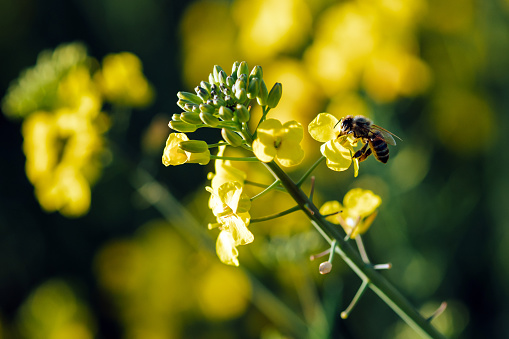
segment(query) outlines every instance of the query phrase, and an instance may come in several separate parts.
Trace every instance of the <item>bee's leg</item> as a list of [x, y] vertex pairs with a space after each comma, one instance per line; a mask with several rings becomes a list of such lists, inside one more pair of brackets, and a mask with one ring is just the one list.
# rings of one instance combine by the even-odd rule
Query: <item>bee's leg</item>
[[368, 147], [370, 143], [366, 142], [363, 147], [354, 154], [353, 158], [358, 158], [359, 162], [361, 162], [363, 161], [372, 153], [371, 148]]

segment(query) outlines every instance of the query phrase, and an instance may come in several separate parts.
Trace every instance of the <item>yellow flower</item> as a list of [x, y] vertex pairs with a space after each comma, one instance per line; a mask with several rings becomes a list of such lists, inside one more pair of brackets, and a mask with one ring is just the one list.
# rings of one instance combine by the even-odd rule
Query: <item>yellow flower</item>
[[179, 147], [179, 143], [183, 141], [190, 141], [186, 134], [182, 133], [171, 133], [166, 141], [166, 145], [164, 149], [162, 159], [162, 163], [166, 166], [173, 165], [173, 166], [182, 164], [187, 163], [198, 163], [202, 165], [207, 164], [210, 160], [210, 151], [207, 149], [206, 151], [197, 153], [185, 151]]
[[[238, 182], [242, 186], [244, 186], [244, 182], [246, 178], [246, 173], [239, 169], [233, 166], [230, 160], [216, 159], [215, 162], [215, 173], [209, 172], [208, 177], [211, 181], [211, 186], [213, 190], [217, 190], [222, 184], [229, 182]], [[217, 156], [223, 156], [226, 146], [220, 146], [218, 151]], [[214, 205], [214, 195], [211, 195], [209, 202], [209, 207], [212, 209]]]
[[264, 162], [269, 162], [274, 159], [283, 166], [288, 167], [297, 165], [304, 159], [304, 152], [300, 144], [303, 137], [303, 127], [297, 122], [292, 120], [282, 125], [281, 122], [275, 119], [268, 119], [261, 123], [257, 130], [257, 138], [253, 143], [253, 151], [257, 158]]
[[[320, 142], [324, 143], [320, 148], [322, 155], [326, 157], [327, 166], [334, 171], [344, 171], [348, 169], [352, 162], [352, 157], [353, 147], [357, 144], [349, 137], [344, 137], [338, 138], [339, 130], [338, 119], [329, 113], [321, 113], [308, 125], [308, 130], [312, 138]], [[357, 177], [359, 165], [357, 159], [354, 159], [354, 176]]]
[[62, 108], [52, 113], [42, 112], [35, 112], [25, 119], [22, 128], [24, 140], [23, 149], [26, 156], [26, 170], [27, 176], [35, 188], [35, 194], [41, 205], [47, 211], [58, 211], [62, 214], [69, 217], [77, 217], [86, 213], [90, 205], [90, 186], [98, 177], [102, 167], [98, 156], [104, 149], [104, 143], [101, 133], [107, 129], [99, 127], [95, 120], [89, 120], [90, 116], [102, 117], [102, 113], [86, 114], [79, 114], [80, 108], [73, 110], [66, 108]]
[[216, 252], [221, 261], [227, 264], [238, 266], [238, 262], [237, 258], [238, 254], [236, 246], [248, 244], [254, 240], [254, 236], [248, 229], [250, 218], [249, 211], [251, 204], [249, 197], [243, 192], [242, 184], [235, 182], [228, 182], [223, 184], [218, 189], [213, 189], [210, 187], [206, 187], [207, 191], [212, 194], [211, 206], [213, 214], [215, 215], [218, 223], [209, 225], [209, 228], [219, 227], [221, 232], [216, 243]]
[[142, 64], [138, 57], [131, 53], [125, 52], [117, 54], [110, 54], [103, 59], [103, 65], [102, 70], [95, 74], [95, 79], [105, 98], [109, 101], [118, 105], [126, 106], [141, 107], [147, 106], [152, 101], [154, 93], [151, 85], [142, 73]]
[[326, 218], [332, 222], [341, 225], [345, 231], [353, 239], [359, 234], [365, 233], [371, 225], [377, 214], [376, 210], [381, 203], [381, 198], [369, 190], [364, 190], [360, 188], [356, 188], [349, 191], [345, 196], [343, 202], [343, 206], [337, 201], [330, 201], [325, 203], [320, 209], [320, 213], [323, 215], [337, 213]]

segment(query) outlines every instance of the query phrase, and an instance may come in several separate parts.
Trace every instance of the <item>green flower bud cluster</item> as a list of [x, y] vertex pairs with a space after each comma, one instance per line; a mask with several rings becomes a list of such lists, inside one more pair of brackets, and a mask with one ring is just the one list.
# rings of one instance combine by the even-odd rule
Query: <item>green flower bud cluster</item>
[[277, 106], [282, 94], [282, 86], [277, 82], [269, 92], [263, 78], [263, 72], [261, 66], [255, 66], [250, 73], [247, 63], [238, 61], [233, 64], [230, 76], [219, 65], [213, 66], [213, 71], [209, 74], [208, 81], [203, 81], [194, 89], [196, 94], [188, 92], [178, 92], [178, 106], [185, 111], [181, 113], [173, 115], [168, 127], [180, 132], [193, 132], [198, 128], [205, 127], [218, 128], [222, 130], [221, 134], [226, 142], [233, 146], [241, 146], [245, 141], [245, 136], [241, 133], [244, 124], [250, 120], [250, 109], [252, 100], [256, 100], [259, 105], [273, 108]]

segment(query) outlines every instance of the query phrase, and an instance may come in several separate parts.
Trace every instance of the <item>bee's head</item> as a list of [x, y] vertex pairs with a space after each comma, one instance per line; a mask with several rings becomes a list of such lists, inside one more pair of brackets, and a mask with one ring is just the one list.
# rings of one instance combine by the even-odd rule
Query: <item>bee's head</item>
[[340, 128], [341, 134], [347, 134], [345, 133], [351, 132], [353, 125], [353, 116], [349, 115], [345, 117], [339, 122], [340, 124]]

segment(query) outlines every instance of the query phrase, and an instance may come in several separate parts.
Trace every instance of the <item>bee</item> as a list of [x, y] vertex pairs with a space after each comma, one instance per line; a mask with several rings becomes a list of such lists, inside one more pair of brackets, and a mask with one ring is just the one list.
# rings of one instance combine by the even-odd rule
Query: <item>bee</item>
[[373, 154], [377, 160], [383, 163], [387, 163], [389, 156], [389, 152], [388, 145], [396, 145], [396, 141], [394, 140], [393, 136], [401, 140], [399, 137], [385, 129], [372, 123], [369, 119], [363, 116], [356, 116], [348, 115], [337, 123], [341, 123], [340, 128], [340, 133], [338, 137], [350, 134], [353, 134], [354, 138], [359, 139], [364, 143], [364, 146], [354, 154], [353, 158], [358, 158], [359, 162], [364, 161], [369, 155]]

